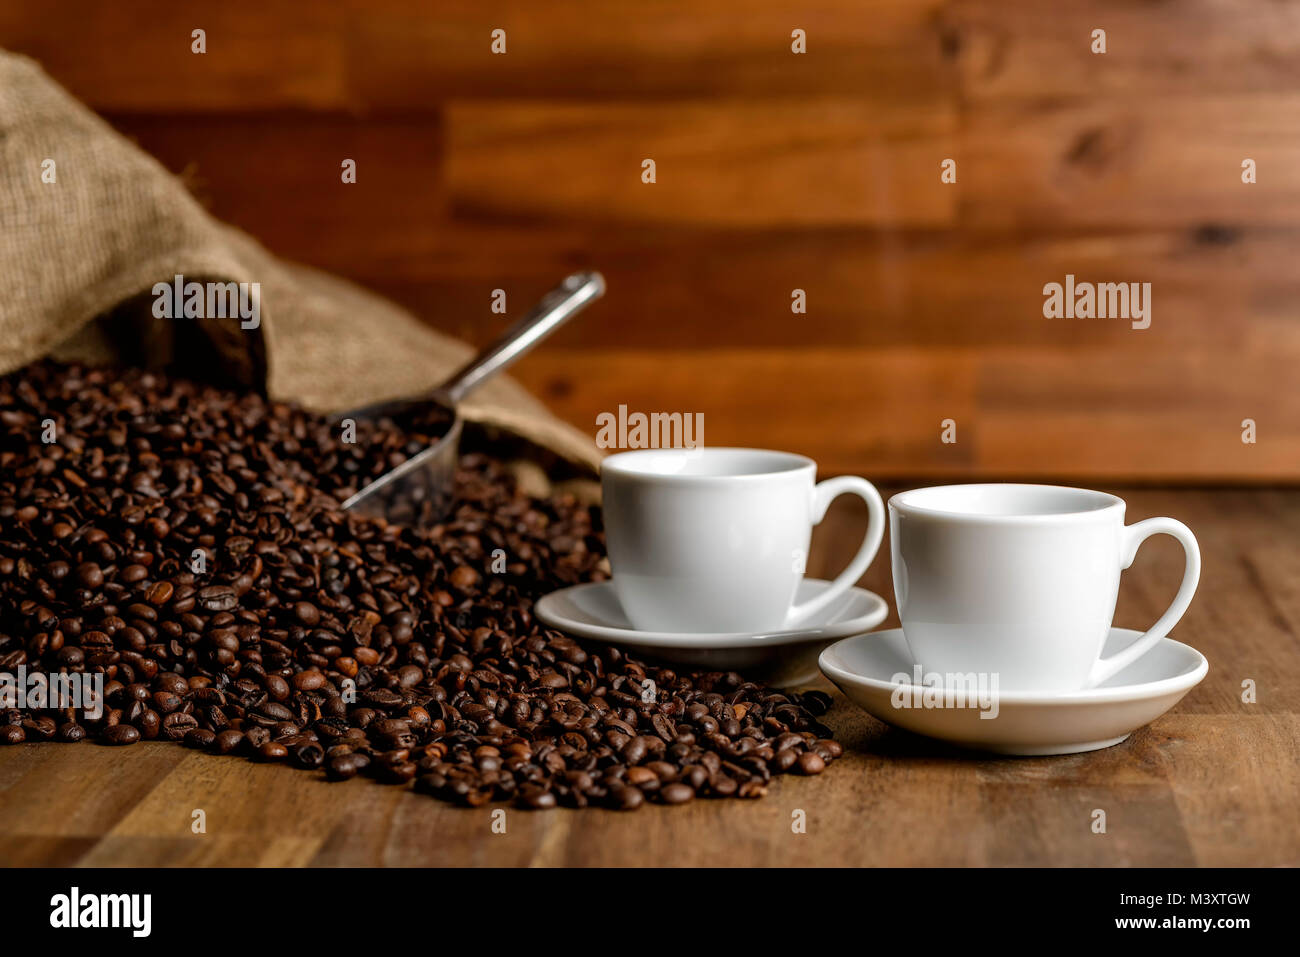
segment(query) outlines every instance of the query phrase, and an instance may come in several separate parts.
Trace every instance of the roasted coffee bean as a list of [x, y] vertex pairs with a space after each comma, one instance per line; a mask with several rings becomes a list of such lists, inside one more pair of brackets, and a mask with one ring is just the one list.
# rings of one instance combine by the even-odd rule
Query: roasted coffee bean
[[626, 769], [625, 779], [629, 785], [641, 788], [652, 787], [657, 788], [660, 783], [660, 777], [652, 770], [646, 767], [637, 766]]
[[[330, 779], [369, 775], [472, 806], [508, 799], [523, 807], [639, 807], [647, 798], [678, 804], [698, 795], [758, 797], [776, 772], [816, 774], [843, 752], [820, 721], [832, 702], [823, 692], [776, 692], [730, 672], [683, 673], [630, 659], [618, 648], [586, 644], [538, 625], [532, 602], [556, 588], [606, 577], [599, 514], [565, 494], [537, 500], [521, 492], [508, 469], [483, 455], [465, 454], [456, 476], [456, 501], [441, 515], [422, 515], [417, 504], [393, 502], [384, 524], [340, 510], [340, 500], [436, 440], [451, 423], [445, 415], [359, 422], [355, 442], [343, 443], [331, 420], [288, 406], [136, 370], [100, 370], [46, 361], [0, 377], [0, 640], [0, 669], [104, 673], [107, 711], [84, 726], [55, 710], [0, 711], [0, 740], [74, 740], [87, 735], [117, 744], [155, 738], [325, 771]], [[61, 423], [57, 447], [40, 442], [38, 424], [48, 418]], [[504, 575], [493, 565], [499, 550], [508, 556]]]
[[147, 578], [149, 573], [147, 567], [139, 564], [132, 564], [125, 567], [119, 575], [119, 581], [130, 584], [134, 584]]
[[832, 699], [827, 693], [816, 690], [806, 692], [801, 702], [805, 710], [814, 717], [819, 717], [825, 714], [830, 708], [832, 704]]
[[324, 763], [325, 753], [319, 743], [310, 741], [298, 744], [289, 749], [294, 765], [306, 769], [318, 768]]
[[[385, 783], [394, 784], [404, 784], [414, 779], [418, 769], [414, 762], [406, 761], [387, 762], [381, 761], [372, 764], [375, 778]], [[488, 795], [492, 794], [489, 788]]]
[[57, 724], [52, 717], [44, 716], [23, 721], [22, 725], [27, 735], [27, 739], [32, 742], [53, 740], [57, 730]]
[[179, 712], [175, 712], [162, 718], [160, 735], [168, 740], [175, 741], [183, 740], [188, 731], [198, 726], [197, 719], [191, 714]]
[[531, 786], [519, 790], [518, 801], [521, 805], [530, 809], [545, 809], [554, 808], [557, 804], [557, 799], [551, 791], [539, 787]]
[[320, 622], [320, 612], [311, 602], [299, 601], [293, 607], [293, 611], [298, 621], [307, 626], [313, 627]]
[[695, 796], [695, 792], [688, 785], [678, 782], [667, 785], [660, 789], [659, 794], [664, 802], [670, 804], [680, 804], [689, 801]]
[[220, 754], [228, 754], [240, 748], [244, 741], [244, 735], [240, 730], [229, 729], [217, 733], [212, 745], [212, 750]]
[[219, 612], [230, 611], [238, 606], [238, 597], [233, 587], [221, 585], [214, 585], [200, 589], [197, 595], [198, 603], [204, 610], [211, 612]]
[[414, 788], [418, 792], [435, 796], [440, 796], [448, 784], [445, 775], [437, 773], [421, 774], [416, 780]]
[[259, 713], [268, 719], [273, 723], [291, 721], [294, 716], [294, 712], [284, 705], [274, 702], [268, 701], [258, 709]]
[[81, 585], [88, 589], [97, 589], [104, 584], [104, 576], [102, 570], [96, 562], [87, 562], [78, 566], [76, 570], [77, 578]]
[[292, 722], [285, 721], [276, 723], [269, 729], [272, 740], [277, 740], [287, 744], [289, 740], [299, 737], [302, 730], [298, 725]]
[[325, 676], [318, 671], [312, 670], [300, 672], [293, 677], [293, 685], [299, 691], [312, 691], [317, 690], [325, 684]]
[[656, 714], [652, 719], [651, 724], [656, 734], [667, 743], [671, 743], [677, 738], [677, 733], [672, 722], [668, 718], [661, 714]]
[[710, 792], [716, 796], [723, 797], [729, 797], [737, 793], [738, 785], [735, 779], [721, 774], [715, 773], [710, 780]]
[[842, 756], [843, 752], [843, 748], [840, 743], [832, 739], [821, 739], [816, 742], [814, 746], [824, 750], [828, 756], [828, 760], [833, 760]]
[[102, 734], [102, 740], [106, 743], [112, 745], [128, 745], [136, 743], [141, 739], [140, 732], [132, 725], [118, 723], [107, 727]]
[[637, 765], [645, 758], [648, 752], [648, 748], [643, 737], [637, 737], [628, 741], [622, 751], [621, 757], [623, 761], [630, 765]]
[[190, 691], [190, 687], [186, 679], [180, 675], [171, 673], [162, 673], [157, 678], [155, 682], [159, 689], [179, 696], [186, 694]]
[[661, 782], [665, 783], [677, 779], [679, 772], [679, 768], [675, 765], [666, 761], [654, 761], [645, 765], [646, 769], [652, 771]]
[[211, 746], [216, 739], [217, 735], [210, 730], [203, 728], [195, 727], [186, 732], [182, 743], [187, 747], [198, 749], [205, 749]]
[[821, 756], [812, 751], [807, 751], [800, 755], [797, 762], [798, 769], [801, 774], [810, 775], [820, 774], [826, 768], [826, 762]]
[[283, 678], [277, 675], [268, 675], [265, 681], [265, 687], [270, 697], [276, 701], [282, 702], [288, 699], [291, 693], [291, 689], [289, 683]]
[[480, 575], [474, 569], [466, 565], [462, 565], [455, 568], [450, 575], [451, 584], [456, 588], [464, 590], [472, 588], [480, 581]]
[[285, 759], [288, 755], [288, 750], [283, 744], [272, 741], [267, 741], [258, 748], [256, 754], [257, 759], [266, 762], [275, 762]]
[[681, 780], [686, 784], [692, 788], [693, 792], [699, 792], [705, 788], [709, 779], [709, 773], [702, 765], [693, 765], [683, 769]]
[[609, 802], [612, 807], [621, 810], [634, 810], [640, 807], [644, 802], [644, 795], [638, 788], [625, 785], [617, 785], [609, 789]]
[[152, 697], [154, 706], [161, 714], [166, 715], [175, 711], [181, 707], [182, 701], [179, 696], [169, 691], [158, 691]]
[[384, 709], [394, 708], [402, 704], [402, 695], [388, 689], [380, 688], [365, 692], [365, 701], [372, 706]]
[[0, 744], [19, 744], [26, 741], [26, 733], [21, 725], [11, 725], [0, 726]]
[[348, 753], [331, 758], [327, 765], [327, 776], [332, 780], [343, 780], [353, 777], [368, 766], [370, 762], [365, 755], [357, 753]]

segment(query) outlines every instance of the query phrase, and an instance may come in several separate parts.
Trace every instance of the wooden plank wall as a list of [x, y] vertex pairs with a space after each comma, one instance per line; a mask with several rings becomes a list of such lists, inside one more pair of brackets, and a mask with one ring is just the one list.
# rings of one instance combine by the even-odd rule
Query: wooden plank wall
[[[0, 0], [0, 46], [26, 53], [189, 182], [211, 209], [285, 256], [339, 272], [397, 299], [437, 326], [484, 343], [568, 269], [597, 266], [609, 277], [608, 299], [519, 367], [519, 375], [568, 419], [593, 433], [596, 414], [617, 409], [704, 412], [707, 442], [789, 447], [818, 457], [825, 470], [898, 477], [994, 475], [1165, 481], [1300, 481], [1300, 72], [1300, 7], [1268, 0], [1180, 0], [1143, 4], [1090, 0], [783, 0], [484, 0], [214, 3], [68, 0], [50, 6]], [[1152, 327], [1135, 331], [1123, 320], [1043, 319], [1043, 286], [1070, 273], [1083, 280], [1152, 283]], [[509, 316], [489, 312], [491, 289], [507, 290]], [[341, 158], [357, 159], [358, 183], [340, 183]], [[206, 29], [208, 53], [190, 53], [190, 32]], [[792, 289], [806, 290], [808, 314], [791, 314]], [[957, 184], [939, 182], [943, 159], [957, 160]], [[1258, 163], [1258, 184], [1241, 183], [1242, 159]], [[494, 28], [506, 29], [507, 54], [489, 52]], [[790, 52], [792, 29], [807, 31], [807, 54]], [[641, 183], [641, 161], [656, 159], [657, 183]], [[942, 419], [957, 422], [957, 443], [940, 442]], [[1095, 28], [1107, 30], [1107, 53], [1089, 50]], [[1244, 418], [1257, 421], [1258, 442], [1240, 441]]]

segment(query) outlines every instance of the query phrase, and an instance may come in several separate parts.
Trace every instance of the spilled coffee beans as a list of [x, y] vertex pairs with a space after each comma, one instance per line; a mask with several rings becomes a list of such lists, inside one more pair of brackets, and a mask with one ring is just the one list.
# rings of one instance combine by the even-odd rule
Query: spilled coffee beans
[[555, 588], [605, 577], [598, 512], [562, 495], [538, 501], [519, 493], [504, 466], [483, 456], [466, 456], [457, 477], [456, 504], [443, 523], [423, 529], [361, 518], [340, 510], [340, 501], [435, 438], [446, 422], [403, 428], [392, 422], [358, 423], [356, 443], [344, 443], [328, 419], [290, 406], [137, 371], [112, 372], [44, 361], [0, 379], [0, 670], [103, 674], [106, 705], [97, 719], [67, 710], [0, 710], [0, 743], [93, 740], [119, 746], [154, 740], [312, 770], [334, 781], [364, 776], [470, 806], [508, 799], [528, 808], [600, 806], [634, 810], [647, 801], [681, 805], [697, 797], [760, 797], [775, 773], [818, 774], [842, 752], [818, 719], [831, 704], [828, 695], [776, 692], [731, 673], [681, 673], [626, 657], [614, 647], [587, 647], [534, 621], [534, 600]]

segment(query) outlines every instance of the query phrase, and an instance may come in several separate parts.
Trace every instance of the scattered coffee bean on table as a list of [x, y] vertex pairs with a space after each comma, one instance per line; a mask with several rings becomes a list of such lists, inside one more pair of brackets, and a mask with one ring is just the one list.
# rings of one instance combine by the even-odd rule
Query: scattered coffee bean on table
[[630, 658], [614, 647], [586, 645], [534, 621], [532, 603], [553, 589], [605, 577], [599, 513], [567, 496], [533, 500], [519, 492], [504, 465], [480, 454], [462, 457], [453, 508], [442, 523], [421, 529], [344, 513], [339, 502], [437, 437], [446, 420], [403, 431], [395, 422], [357, 423], [357, 442], [346, 445], [329, 419], [285, 404], [143, 372], [40, 362], [0, 379], [0, 672], [103, 673], [106, 705], [94, 721], [80, 712], [10, 708], [0, 712], [0, 743], [93, 741], [122, 747], [151, 739], [315, 771], [334, 781], [363, 776], [473, 807], [509, 799], [526, 808], [683, 804], [697, 797], [759, 797], [775, 773], [818, 774], [843, 751], [819, 720], [831, 703], [823, 692], [778, 692], [731, 673], [687, 673]]

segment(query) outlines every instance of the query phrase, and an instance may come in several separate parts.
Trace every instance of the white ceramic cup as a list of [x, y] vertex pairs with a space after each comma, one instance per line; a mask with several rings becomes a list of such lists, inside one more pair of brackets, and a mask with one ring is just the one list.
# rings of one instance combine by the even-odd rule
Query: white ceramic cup
[[[916, 489], [893, 496], [889, 502], [894, 589], [905, 638], [915, 660], [926, 671], [942, 674], [996, 673], [1002, 691], [1068, 692], [1096, 686], [1152, 649], [1182, 617], [1193, 596], [1201, 573], [1198, 541], [1184, 524], [1169, 518], [1155, 518], [1124, 526], [1125, 501], [1103, 492], [1043, 485], [975, 484]], [[1129, 568], [1142, 541], [1156, 533], [1170, 534], [1182, 544], [1186, 560], [1182, 583], [1171, 605], [1148, 632], [1126, 649], [1105, 659], [1100, 657], [1113, 617], [1122, 569]]]
[[[802, 455], [755, 449], [708, 447], [696, 449], [639, 450], [612, 455], [602, 462], [603, 515], [614, 590], [629, 621], [638, 629], [669, 632], [712, 633], [758, 632], [798, 627], [850, 589], [868, 568], [884, 536], [884, 507], [878, 491], [862, 477], [839, 477], [816, 483], [816, 463]], [[845, 492], [858, 495], [868, 504], [869, 522], [864, 541], [848, 567], [818, 596], [794, 605], [795, 592], [802, 578], [813, 526], [822, 520], [831, 501]]]

